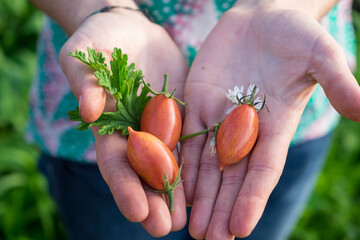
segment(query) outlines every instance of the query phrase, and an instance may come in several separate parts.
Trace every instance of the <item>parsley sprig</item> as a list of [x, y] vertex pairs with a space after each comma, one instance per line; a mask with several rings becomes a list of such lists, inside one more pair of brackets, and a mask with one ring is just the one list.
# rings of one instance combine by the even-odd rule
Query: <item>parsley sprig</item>
[[122, 53], [121, 49], [115, 47], [112, 55], [112, 59], [110, 62], [110, 70], [105, 62], [105, 58], [101, 52], [97, 52], [93, 49], [87, 48], [88, 55], [87, 59], [85, 53], [81, 51], [69, 52], [69, 55], [79, 60], [94, 70], [95, 77], [99, 80], [98, 84], [108, 90], [116, 99], [116, 112], [103, 112], [97, 120], [91, 123], [86, 123], [81, 119], [78, 107], [76, 110], [67, 112], [69, 119], [75, 121], [80, 121], [80, 123], [77, 127], [78, 131], [87, 130], [92, 126], [101, 126], [98, 135], [111, 134], [116, 130], [121, 130], [122, 135], [128, 135], [128, 126], [131, 126], [135, 130], [139, 130], [141, 117], [144, 108], [147, 102], [150, 100], [151, 96], [148, 96], [149, 91], [149, 87], [143, 87], [139, 96], [137, 93], [139, 88], [143, 82], [143, 75], [141, 70], [135, 70], [135, 64], [133, 63], [128, 64], [128, 56]]

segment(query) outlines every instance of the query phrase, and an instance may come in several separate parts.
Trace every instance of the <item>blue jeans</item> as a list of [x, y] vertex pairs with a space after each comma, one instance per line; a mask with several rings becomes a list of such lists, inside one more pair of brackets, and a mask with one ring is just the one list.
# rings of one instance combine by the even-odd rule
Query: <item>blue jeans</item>
[[[90, 164], [83, 164], [51, 157], [43, 154], [39, 162], [39, 167], [49, 181], [51, 194], [58, 206], [59, 211], [70, 240], [106, 240], [125, 239], [138, 240], [154, 239], [143, 228], [140, 223], [132, 223], [126, 220], [117, 207], [112, 197], [110, 190], [102, 178], [96, 165]], [[267, 240], [278, 240], [285, 239], [291, 232], [307, 201], [310, 196], [318, 175], [324, 163], [331, 138], [328, 134], [327, 136], [301, 144], [296, 145], [290, 148], [284, 170], [279, 182], [270, 197], [263, 216], [252, 234], [246, 239]], [[182, 240], [191, 239], [186, 226], [183, 230], [171, 233], [167, 236], [160, 239]]]

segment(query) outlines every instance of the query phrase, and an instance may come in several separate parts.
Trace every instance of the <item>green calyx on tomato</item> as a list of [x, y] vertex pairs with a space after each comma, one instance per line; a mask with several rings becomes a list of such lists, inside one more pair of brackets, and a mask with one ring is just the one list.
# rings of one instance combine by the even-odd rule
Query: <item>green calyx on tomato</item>
[[250, 97], [249, 95], [246, 95], [240, 98], [239, 97], [237, 94], [236, 97], [239, 103], [238, 105], [243, 104], [247, 104], [254, 107], [255, 94], [256, 94], [258, 89], [256, 85], [254, 85], [253, 89], [249, 91], [251, 91]]
[[174, 211], [174, 207], [173, 209], [174, 203], [174, 192], [177, 186], [181, 184], [184, 181], [180, 179], [180, 178], [183, 164], [181, 164], [177, 175], [173, 183], [171, 185], [170, 183], [167, 176], [165, 174], [164, 177], [164, 190], [162, 191], [151, 189], [149, 190], [157, 193], [161, 193], [167, 195], [169, 203], [169, 211], [172, 212]]
[[227, 96], [231, 101], [235, 101], [234, 100], [230, 98], [236, 98], [236, 105], [241, 105], [245, 104], [249, 105], [253, 107], [258, 111], [259, 111], [265, 107], [268, 111], [266, 104], [265, 103], [266, 98], [266, 94], [264, 95], [264, 99], [260, 101], [260, 98], [255, 98], [255, 97], [258, 92], [258, 88], [257, 86], [253, 84], [249, 84], [246, 95], [242, 93], [243, 87], [239, 88], [235, 87], [233, 92], [229, 89], [229, 92], [232, 92], [232, 94], [235, 94], [235, 96]]
[[174, 99], [176, 102], [185, 107], [186, 103], [180, 100], [175, 97], [174, 98], [174, 94], [176, 90], [175, 88], [170, 94], [168, 91], [168, 82], [169, 76], [170, 75], [166, 74], [164, 76], [164, 81], [162, 89], [162, 91], [158, 92], [154, 91], [150, 86], [150, 85], [145, 82], [143, 78], [142, 81], [143, 85], [144, 83], [144, 87], [148, 89], [148, 91], [155, 95], [163, 95], [167, 97], [168, 98]]

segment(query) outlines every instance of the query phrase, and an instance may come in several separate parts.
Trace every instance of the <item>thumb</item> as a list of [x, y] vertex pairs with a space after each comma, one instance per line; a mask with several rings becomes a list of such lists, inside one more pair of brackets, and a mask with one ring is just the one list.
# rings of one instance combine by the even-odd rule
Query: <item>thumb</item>
[[344, 52], [340, 45], [327, 33], [323, 32], [317, 40], [313, 52], [312, 63], [315, 69], [312, 75], [319, 83], [324, 90], [333, 107], [343, 116], [354, 121], [360, 122], [360, 88], [347, 63], [346, 57]]
[[[106, 93], [103, 87], [99, 86], [97, 78], [93, 75], [93, 70], [78, 60], [68, 55], [70, 51], [74, 52], [76, 48], [72, 49], [71, 44], [66, 43], [62, 48], [60, 52], [60, 63], [63, 71], [67, 77], [71, 90], [77, 99], [79, 103], [80, 117], [86, 122], [92, 122], [98, 119], [103, 111], [105, 106], [106, 98]], [[84, 50], [78, 49], [82, 51]]]

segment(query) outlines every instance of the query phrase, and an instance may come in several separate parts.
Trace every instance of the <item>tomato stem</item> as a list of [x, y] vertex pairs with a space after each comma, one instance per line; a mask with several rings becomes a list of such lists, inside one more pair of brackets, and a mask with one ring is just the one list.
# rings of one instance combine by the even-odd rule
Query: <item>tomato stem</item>
[[162, 92], [166, 92], [167, 94], [168, 90], [168, 82], [169, 76], [170, 75], [166, 74], [164, 76], [164, 81], [163, 85]]
[[181, 184], [184, 181], [180, 179], [182, 168], [183, 163], [182, 163], [179, 168], [179, 170], [173, 184], [170, 185], [168, 178], [165, 174], [164, 177], [164, 190], [162, 191], [155, 190], [153, 189], [148, 189], [151, 191], [158, 193], [166, 194], [168, 198], [169, 206], [169, 211], [172, 212], [174, 211], [174, 192], [177, 186]]
[[169, 206], [169, 211], [172, 212], [173, 212], [174, 193], [174, 189], [172, 189], [172, 186], [170, 184], [166, 175], [164, 175], [164, 189], [163, 193], [167, 195], [168, 196]]
[[223, 121], [216, 123], [211, 126], [210, 128], [202, 130], [198, 132], [197, 132], [187, 135], [180, 137], [179, 140], [180, 142], [191, 138], [203, 134], [210, 132], [215, 132], [215, 136], [216, 134], [218, 129], [222, 122]]
[[159, 95], [159, 93], [154, 91], [150, 86], [150, 85], [146, 83], [144, 79], [142, 79], [142, 83], [145, 85], [143, 86], [149, 90], [149, 92], [150, 92], [155, 95]]
[[169, 211], [172, 213], [174, 210], [174, 189], [170, 190], [167, 194], [169, 202]]
[[154, 91], [150, 86], [150, 85], [146, 83], [144, 79], [142, 79], [142, 82], [145, 88], [147, 88], [149, 91], [150, 92], [155, 95], [161, 95], [161, 94], [169, 98], [171, 98], [179, 104], [185, 107], [186, 103], [173, 96], [176, 90], [176, 89], [170, 94], [168, 91], [168, 74], [165, 74], [164, 76], [164, 80], [163, 87], [162, 91], [158, 92]]
[[187, 105], [186, 104], [186, 103], [173, 96], [170, 98], [172, 98], [179, 104], [183, 106]]
[[249, 101], [249, 102], [252, 106], [254, 104], [255, 96], [255, 95], [257, 91], [257, 86], [255, 85], [252, 92], [251, 93]]
[[210, 129], [206, 129], [204, 130], [190, 134], [189, 135], [183, 136], [179, 138], [179, 141], [183, 141], [199, 135], [207, 133], [211, 130]]
[[170, 94], [169, 98], [174, 98], [174, 96], [173, 96], [176, 90], [175, 88], [171, 94]]

